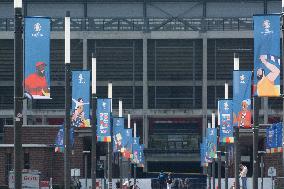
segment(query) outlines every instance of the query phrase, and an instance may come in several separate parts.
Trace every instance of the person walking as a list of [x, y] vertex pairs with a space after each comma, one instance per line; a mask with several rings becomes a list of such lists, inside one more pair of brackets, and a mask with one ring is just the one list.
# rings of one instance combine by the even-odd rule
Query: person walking
[[247, 177], [246, 177], [248, 170], [246, 166], [242, 164], [240, 164], [240, 170], [241, 168], [240, 172], [240, 176], [242, 183], [242, 187], [243, 189], [247, 189]]
[[167, 183], [167, 189], [171, 189], [171, 185], [173, 181], [172, 177], [172, 173], [170, 173], [168, 174]]
[[164, 189], [166, 178], [165, 174], [164, 173], [162, 169], [161, 172], [160, 172], [158, 177], [159, 183], [159, 185], [160, 189]]

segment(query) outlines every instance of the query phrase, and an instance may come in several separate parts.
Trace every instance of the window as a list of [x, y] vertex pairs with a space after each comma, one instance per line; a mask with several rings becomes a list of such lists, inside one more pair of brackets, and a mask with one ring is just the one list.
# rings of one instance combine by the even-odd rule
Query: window
[[5, 180], [6, 184], [8, 184], [9, 174], [9, 173], [12, 169], [12, 154], [10, 153], [6, 153], [5, 156]]
[[24, 169], [30, 169], [30, 162], [29, 153], [24, 153]]

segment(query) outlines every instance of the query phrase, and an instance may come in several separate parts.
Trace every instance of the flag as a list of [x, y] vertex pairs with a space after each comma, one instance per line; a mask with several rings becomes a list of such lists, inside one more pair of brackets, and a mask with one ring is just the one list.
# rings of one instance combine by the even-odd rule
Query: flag
[[121, 152], [122, 152], [123, 157], [126, 157], [124, 158], [129, 159], [131, 155], [132, 149], [133, 140], [132, 133], [132, 129], [125, 129], [125, 133], [124, 131], [125, 137], [123, 139], [123, 147]]
[[208, 144], [208, 153], [210, 158], [217, 158], [217, 151], [216, 153], [217, 149], [217, 129], [215, 128], [207, 128], [207, 132]]
[[259, 15], [253, 17], [254, 23], [254, 95], [262, 97], [275, 97], [280, 96], [280, 15]]
[[107, 98], [108, 99], [98, 99], [97, 102], [97, 141], [100, 142], [111, 142], [110, 126], [111, 122], [111, 99]]
[[[65, 147], [64, 143], [65, 129], [64, 123], [63, 125], [61, 125], [57, 134], [55, 142], [55, 152], [60, 152], [64, 153], [64, 145]], [[74, 129], [72, 126], [70, 129], [70, 143], [73, 148], [74, 145]]]
[[25, 64], [24, 69], [24, 87], [25, 93], [27, 93], [35, 99], [50, 99], [50, 18], [44, 17], [25, 17], [24, 22], [25, 20], [24, 41], [24, 60]]
[[90, 71], [72, 71], [72, 113], [71, 126], [76, 127], [90, 127]]
[[219, 106], [218, 109], [220, 116], [220, 137], [219, 139], [221, 143], [234, 143], [233, 130], [233, 125], [232, 127], [233, 122], [232, 117], [233, 106], [232, 108], [233, 103], [232, 100], [219, 100], [218, 103]]
[[113, 145], [113, 152], [121, 152], [121, 150], [123, 147], [124, 130], [124, 118], [122, 117], [114, 117], [113, 120], [113, 142], [114, 140]]
[[252, 72], [250, 71], [234, 71], [233, 74], [233, 125], [236, 126], [243, 128], [251, 128], [251, 82]]

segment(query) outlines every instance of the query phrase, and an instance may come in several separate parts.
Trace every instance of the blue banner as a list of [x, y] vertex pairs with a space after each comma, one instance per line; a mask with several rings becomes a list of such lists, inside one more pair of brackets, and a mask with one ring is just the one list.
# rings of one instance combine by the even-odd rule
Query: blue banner
[[205, 137], [203, 139], [205, 146], [205, 162], [207, 163], [211, 163], [212, 162], [212, 158], [210, 158], [209, 153], [209, 148], [210, 150], [209, 145], [208, 139], [209, 138]]
[[110, 130], [111, 124], [111, 99], [98, 99], [97, 102], [97, 136], [98, 142], [111, 142], [111, 134]]
[[282, 123], [277, 123], [273, 124], [268, 128], [266, 128], [266, 149], [267, 153], [272, 153], [283, 152], [282, 141], [282, 137], [283, 133], [282, 128]]
[[132, 147], [133, 141], [132, 132], [133, 134], [132, 129], [125, 129], [125, 133], [124, 131], [125, 136], [123, 142], [123, 148], [122, 153], [123, 157], [126, 157], [124, 158], [129, 159], [131, 157]]
[[233, 115], [232, 117], [233, 111], [233, 101], [231, 100], [219, 100], [218, 103], [218, 108], [220, 120], [220, 139], [219, 139], [221, 143], [234, 143], [233, 130]]
[[121, 150], [123, 147], [124, 131], [124, 118], [120, 117], [122, 118], [114, 117], [113, 120], [113, 142], [114, 140], [113, 145], [113, 152], [121, 152]]
[[264, 15], [260, 16], [253, 16], [254, 22], [254, 95], [262, 97], [266, 97], [264, 96], [271, 97], [280, 96], [280, 15]]
[[217, 129], [215, 128], [207, 128], [207, 132], [208, 144], [208, 148], [209, 158], [217, 158], [217, 152], [216, 154], [217, 148]]
[[282, 127], [282, 123], [277, 123], [275, 127], [276, 127], [276, 147], [279, 148], [281, 147], [282, 149], [282, 134], [283, 136]]
[[251, 82], [252, 72], [250, 71], [234, 71], [233, 74], [233, 125], [236, 126], [243, 128], [251, 128]]
[[[65, 129], [64, 125], [65, 124], [61, 125], [57, 134], [55, 142], [55, 152], [62, 152], [63, 154], [64, 150], [64, 145], [65, 147], [64, 143]], [[70, 143], [73, 148], [74, 145], [74, 129], [72, 126], [70, 129]]]
[[140, 144], [142, 145], [139, 145], [138, 156], [138, 160], [139, 162], [137, 166], [140, 167], [144, 167], [145, 163], [144, 150], [144, 144]]
[[50, 18], [42, 17], [25, 17], [24, 44], [24, 60], [25, 64], [24, 69], [24, 88], [25, 92], [33, 96], [34, 99], [50, 99]]
[[133, 163], [137, 164], [139, 163], [138, 154], [139, 156], [138, 152], [140, 145], [139, 147], [139, 143], [140, 137], [137, 137], [133, 138], [132, 153], [132, 158], [131, 156], [132, 162]]
[[201, 166], [204, 166], [205, 164], [205, 153], [203, 152], [205, 152], [204, 148], [205, 150], [204, 143], [200, 143], [200, 160]]
[[90, 71], [72, 71], [72, 113], [71, 126], [76, 127], [90, 127]]

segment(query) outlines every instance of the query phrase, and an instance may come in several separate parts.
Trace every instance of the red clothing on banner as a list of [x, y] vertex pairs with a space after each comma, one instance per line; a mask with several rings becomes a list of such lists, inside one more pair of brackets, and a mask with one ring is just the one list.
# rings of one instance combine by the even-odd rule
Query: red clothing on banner
[[48, 88], [48, 87], [45, 75], [44, 77], [39, 76], [37, 73], [34, 73], [30, 75], [25, 79], [25, 90], [31, 94], [32, 95], [38, 95], [45, 96], [43, 92]]

